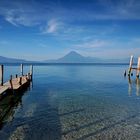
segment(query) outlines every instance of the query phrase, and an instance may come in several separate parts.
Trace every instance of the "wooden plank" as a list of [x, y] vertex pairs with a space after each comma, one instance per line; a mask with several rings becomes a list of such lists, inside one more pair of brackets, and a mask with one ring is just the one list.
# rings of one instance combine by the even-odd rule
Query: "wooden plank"
[[130, 68], [136, 70], [140, 70], [140, 68]]
[[9, 87], [7, 86], [1, 86], [0, 89], [0, 95], [1, 95], [9, 89]]
[[[22, 76], [21, 79], [21, 86], [19, 82], [19, 77], [17, 78], [12, 79], [13, 90], [17, 90], [18, 89], [23, 85], [27, 83], [28, 81], [26, 78], [26, 76]], [[9, 87], [10, 89], [10, 84], [11, 83], [7, 82], [5, 83], [4, 84], [4, 85]]]
[[[19, 83], [19, 77], [17, 78], [15, 78], [11, 80], [12, 84], [12, 88], [14, 88], [11, 90], [17, 90], [22, 87], [22, 86], [28, 82], [28, 80], [26, 76], [22, 76], [21, 79], [21, 86]], [[1, 86], [0, 87], [0, 94], [2, 94], [8, 90], [9, 89], [11, 89], [11, 85], [9, 81], [3, 84], [5, 85]]]
[[0, 65], [0, 94], [2, 94], [8, 90], [14, 91], [18, 90], [23, 87], [25, 86], [23, 85], [25, 85], [32, 80], [33, 68], [32, 64], [30, 67], [30, 73], [28, 75], [24, 76], [23, 73], [23, 64], [21, 64], [21, 76], [19, 77], [18, 78], [17, 74], [15, 78], [12, 77], [12, 74], [10, 80], [7, 82], [3, 84], [3, 65]]

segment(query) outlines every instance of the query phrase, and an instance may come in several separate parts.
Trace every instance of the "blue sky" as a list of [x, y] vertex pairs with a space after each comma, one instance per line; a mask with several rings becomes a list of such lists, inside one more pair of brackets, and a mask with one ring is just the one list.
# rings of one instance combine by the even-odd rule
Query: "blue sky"
[[136, 56], [140, 56], [140, 0], [39, 0], [11, 0], [13, 1], [5, 0], [1, 0], [0, 3], [0, 55], [8, 57], [20, 58], [30, 60], [42, 60], [53, 59], [58, 58], [64, 55], [70, 51], [76, 51], [86, 56], [90, 56], [102, 58], [123, 58], [128, 57], [132, 54]]

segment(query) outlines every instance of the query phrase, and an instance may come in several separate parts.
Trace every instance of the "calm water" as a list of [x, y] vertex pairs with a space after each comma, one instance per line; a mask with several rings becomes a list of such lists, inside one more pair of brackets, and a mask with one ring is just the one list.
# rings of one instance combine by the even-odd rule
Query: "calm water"
[[[24, 91], [18, 94], [9, 96], [0, 101], [0, 116], [1, 120], [0, 125], [0, 140], [31, 140], [29, 139], [38, 140], [116, 140], [139, 140], [140, 138], [140, 81], [133, 76], [131, 79], [125, 78], [123, 76], [124, 69], [127, 69], [127, 65], [61, 65], [61, 66], [58, 65], [54, 66], [35, 66], [34, 68], [33, 83]], [[5, 81], [8, 80], [11, 73], [19, 73], [19, 66], [5, 66]], [[29, 68], [26, 66], [24, 71], [27, 73]]]

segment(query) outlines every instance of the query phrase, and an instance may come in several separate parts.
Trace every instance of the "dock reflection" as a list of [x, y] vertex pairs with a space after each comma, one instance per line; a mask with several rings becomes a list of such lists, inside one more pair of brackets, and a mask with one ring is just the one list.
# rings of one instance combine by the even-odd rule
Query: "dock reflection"
[[28, 86], [26, 89], [20, 91], [20, 92], [12, 94], [14, 93], [12, 93], [7, 95], [1, 99], [0, 100], [0, 131], [3, 127], [5, 123], [6, 125], [6, 122], [9, 122], [13, 120], [14, 119], [14, 115], [17, 108], [22, 106], [22, 98], [25, 92], [29, 90], [30, 90], [30, 86], [29, 84], [29, 88]]
[[131, 79], [130, 75], [128, 78], [128, 94], [131, 96], [135, 89], [135, 92], [138, 97], [139, 95], [140, 97], [140, 79], [139, 78], [133, 79]]
[[140, 79], [138, 78], [136, 78], [136, 95], [139, 96], [140, 96]]
[[131, 95], [132, 95], [132, 82], [130, 76], [128, 78], [128, 94]]

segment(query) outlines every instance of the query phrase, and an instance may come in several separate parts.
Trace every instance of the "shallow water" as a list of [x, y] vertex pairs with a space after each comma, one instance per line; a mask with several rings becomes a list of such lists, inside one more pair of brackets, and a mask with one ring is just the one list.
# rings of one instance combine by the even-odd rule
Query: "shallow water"
[[[15, 95], [11, 95], [6, 97], [0, 101], [1, 120], [0, 127], [0, 140], [28, 140], [32, 139], [37, 140], [85, 140], [126, 140], [136, 140], [140, 139], [140, 83], [139, 79], [136, 79], [135, 74], [130, 80], [127, 76], [126, 79], [123, 75], [124, 70], [127, 69], [127, 65], [52, 65], [50, 66], [34, 66], [34, 70], [33, 81], [30, 86], [24, 91]], [[10, 74], [20, 73], [18, 66], [5, 66], [5, 81], [8, 80]], [[24, 70], [26, 74], [29, 68], [27, 65]]]

